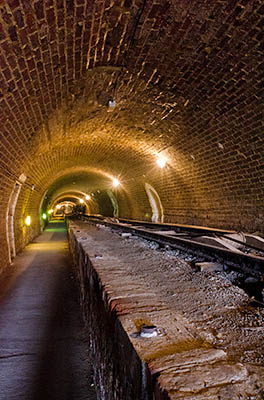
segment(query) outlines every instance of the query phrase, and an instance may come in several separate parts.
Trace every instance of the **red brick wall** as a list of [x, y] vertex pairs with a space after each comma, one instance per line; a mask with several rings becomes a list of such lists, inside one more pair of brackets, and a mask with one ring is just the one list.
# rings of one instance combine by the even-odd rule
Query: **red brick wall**
[[[263, 155], [264, 151], [263, 134], [263, 27], [264, 9], [262, 0], [178, 0], [118, 0], [114, 2], [107, 0], [49, 0], [43, 1], [8, 0], [0, 2], [0, 178], [1, 182], [0, 205], [1, 258], [6, 264], [5, 225], [6, 205], [16, 179], [23, 173], [28, 176], [27, 183], [35, 185], [35, 192], [27, 206], [27, 189], [22, 190], [16, 214], [16, 240], [19, 250], [29, 240], [30, 234], [23, 233], [22, 224], [25, 212], [34, 213], [32, 234], [38, 231], [37, 215], [40, 199], [57, 174], [69, 168], [97, 168], [104, 174], [119, 176], [124, 186], [124, 195], [120, 196], [120, 208], [122, 216], [143, 218], [150, 210], [144, 188], [144, 182], [150, 183], [159, 193], [165, 211], [165, 220], [255, 231], [263, 230], [264, 207], [263, 202]], [[156, 155], [160, 152], [169, 159], [165, 170], [155, 168]], [[109, 111], [107, 102], [115, 99], [116, 107]]]
[[0, 261], [1, 259], [0, 268], [0, 274], [2, 271], [3, 267], [7, 265], [9, 261], [9, 258], [7, 248], [6, 225], [6, 214], [7, 210], [8, 202], [9, 199], [7, 195], [10, 191], [12, 187], [12, 178], [5, 176], [5, 175], [1, 170], [0, 174], [1, 178], [0, 201], [0, 218], [1, 222], [0, 227]]
[[[37, 236], [40, 230], [40, 219], [39, 208], [40, 194], [27, 185], [22, 185], [22, 187], [17, 203], [15, 215], [15, 223], [14, 227], [15, 235], [15, 242], [16, 252], [19, 253], [33, 238]], [[25, 222], [27, 216], [31, 216], [31, 225], [27, 226]]]

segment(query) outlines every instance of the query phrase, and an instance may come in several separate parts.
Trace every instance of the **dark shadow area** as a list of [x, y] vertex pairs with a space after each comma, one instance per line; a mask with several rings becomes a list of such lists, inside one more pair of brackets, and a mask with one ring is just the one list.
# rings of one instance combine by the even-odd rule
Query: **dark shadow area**
[[111, 201], [106, 191], [103, 191], [99, 193], [95, 193], [94, 197], [98, 204], [99, 210], [99, 214], [110, 217], [113, 217], [114, 213], [114, 209]]
[[97, 398], [93, 387], [91, 361], [89, 358], [89, 343], [84, 333], [84, 327], [79, 305], [78, 300], [78, 289], [70, 264], [60, 275], [57, 285], [53, 303], [53, 314], [50, 319], [45, 340], [42, 357], [41, 364], [37, 374], [33, 400], [49, 399], [64, 400], [82, 400], [87, 399], [92, 400]]

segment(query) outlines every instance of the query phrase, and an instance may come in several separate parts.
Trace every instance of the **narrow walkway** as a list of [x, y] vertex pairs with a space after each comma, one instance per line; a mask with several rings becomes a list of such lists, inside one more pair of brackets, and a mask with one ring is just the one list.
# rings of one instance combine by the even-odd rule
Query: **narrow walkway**
[[51, 222], [45, 232], [20, 255], [14, 263], [14, 272], [8, 283], [8, 287], [1, 296], [0, 305], [0, 400], [34, 400], [51, 399], [92, 400], [96, 398], [91, 381], [91, 371], [88, 352], [89, 343], [85, 342], [84, 330], [80, 314], [77, 292], [71, 270], [71, 260], [69, 254], [65, 227], [63, 222]]

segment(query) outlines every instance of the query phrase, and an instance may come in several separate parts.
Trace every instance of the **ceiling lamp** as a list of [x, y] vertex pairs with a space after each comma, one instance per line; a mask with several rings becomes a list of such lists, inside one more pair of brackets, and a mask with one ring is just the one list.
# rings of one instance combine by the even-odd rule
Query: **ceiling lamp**
[[86, 200], [90, 200], [91, 198], [91, 196], [87, 194], [86, 197], [85, 195]]
[[112, 182], [114, 187], [118, 187], [120, 184], [119, 180], [115, 178], [114, 178]]
[[166, 162], [163, 158], [159, 157], [156, 162], [158, 163], [156, 164], [160, 167], [158, 168], [164, 168], [166, 166]]
[[83, 199], [79, 199], [79, 200], [82, 205], [84, 202], [84, 200]]

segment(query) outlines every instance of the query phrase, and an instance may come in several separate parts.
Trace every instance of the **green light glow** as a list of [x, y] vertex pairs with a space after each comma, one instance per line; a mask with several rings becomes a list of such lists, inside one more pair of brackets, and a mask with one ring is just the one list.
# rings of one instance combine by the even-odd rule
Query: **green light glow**
[[46, 213], [44, 213], [43, 212], [42, 217], [45, 221], [47, 218], [47, 217]]

